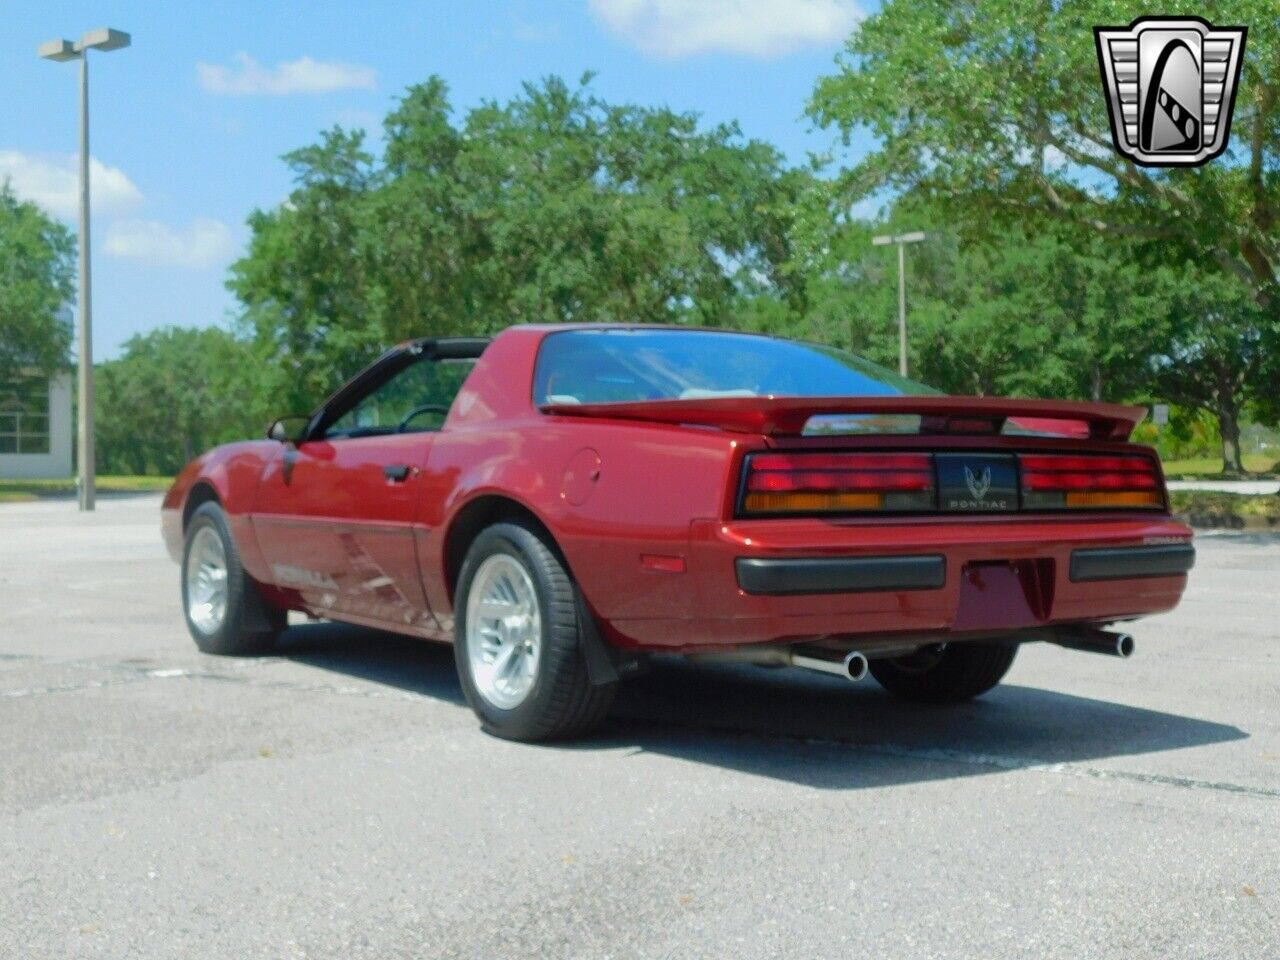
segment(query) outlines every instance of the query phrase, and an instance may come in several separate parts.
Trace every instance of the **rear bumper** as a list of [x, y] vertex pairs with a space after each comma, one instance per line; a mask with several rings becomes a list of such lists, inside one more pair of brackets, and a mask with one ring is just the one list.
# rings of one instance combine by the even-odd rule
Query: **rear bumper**
[[746, 594], [765, 595], [818, 594], [850, 592], [897, 591], [937, 589], [945, 585], [946, 559], [940, 554], [929, 555], [832, 558], [737, 558], [735, 565], [738, 585]]
[[1184, 575], [1193, 568], [1195, 559], [1194, 547], [1190, 543], [1147, 546], [1074, 550], [1070, 556], [1070, 578], [1072, 582], [1084, 582]]
[[1103, 623], [1167, 611], [1180, 601], [1194, 557], [1190, 529], [1165, 517], [1092, 517], [927, 519], [886, 523], [808, 519], [782, 520], [695, 521], [691, 527], [686, 574], [653, 574], [687, 597], [690, 616], [610, 619], [615, 642], [640, 648], [693, 651], [763, 643], [849, 638], [871, 650], [878, 643], [889, 647], [911, 637], [995, 635], [1065, 623]]

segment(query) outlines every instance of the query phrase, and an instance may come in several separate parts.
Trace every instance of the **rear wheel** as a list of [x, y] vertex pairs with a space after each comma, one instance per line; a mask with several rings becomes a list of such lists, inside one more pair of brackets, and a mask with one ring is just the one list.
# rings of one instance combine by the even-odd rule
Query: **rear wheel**
[[888, 692], [905, 699], [923, 702], [958, 702], [976, 697], [997, 686], [1011, 666], [1017, 651], [1016, 644], [974, 641], [930, 646], [903, 657], [871, 660], [869, 666], [871, 674]]
[[269, 651], [287, 624], [287, 613], [266, 603], [259, 594], [255, 583], [244, 570], [224, 512], [218, 504], [209, 501], [195, 511], [187, 527], [182, 569], [182, 601], [189, 631], [199, 649], [206, 653], [239, 656], [261, 654]]
[[579, 642], [579, 615], [573, 582], [557, 556], [535, 532], [520, 523], [500, 523], [483, 530], [469, 549], [461, 569], [455, 607], [455, 659], [465, 697], [487, 731], [503, 738], [525, 741], [547, 740], [580, 735], [602, 722], [612, 701], [616, 684], [592, 685]]

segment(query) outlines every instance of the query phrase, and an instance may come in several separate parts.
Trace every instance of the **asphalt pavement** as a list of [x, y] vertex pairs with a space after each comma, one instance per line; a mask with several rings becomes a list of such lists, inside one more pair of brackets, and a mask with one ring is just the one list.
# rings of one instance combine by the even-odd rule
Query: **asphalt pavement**
[[291, 628], [278, 656], [255, 660], [202, 657], [189, 642], [179, 609], [177, 571], [159, 541], [157, 497], [104, 500], [90, 517], [67, 501], [0, 505], [0, 958], [725, 958], [1280, 958], [1280, 538], [1267, 534], [1203, 536], [1188, 595], [1178, 611], [1133, 625], [1139, 652], [1128, 662], [1040, 645], [1024, 648], [1003, 687], [971, 705], [928, 709], [897, 703], [875, 686], [788, 671], [664, 662], [626, 687], [604, 732], [574, 745], [522, 746], [484, 736], [462, 701], [449, 649], [330, 623]]

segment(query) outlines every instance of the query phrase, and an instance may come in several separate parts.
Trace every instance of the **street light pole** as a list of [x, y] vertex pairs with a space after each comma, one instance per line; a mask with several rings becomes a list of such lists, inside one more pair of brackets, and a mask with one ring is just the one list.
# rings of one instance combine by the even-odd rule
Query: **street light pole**
[[900, 373], [903, 377], [907, 377], [908, 367], [908, 355], [906, 321], [905, 292], [905, 243], [900, 241], [897, 245], [898, 261], [898, 279], [900, 360]]
[[53, 40], [39, 45], [38, 52], [41, 57], [59, 62], [80, 59], [79, 253], [78, 318], [78, 466], [77, 475], [78, 503], [80, 511], [93, 511], [95, 507], [94, 388], [93, 381], [90, 232], [89, 117], [88, 50], [95, 49], [106, 52], [130, 46], [130, 34], [107, 28], [87, 32], [77, 44], [66, 40]]
[[908, 358], [905, 291], [905, 244], [919, 242], [926, 238], [926, 234], [922, 232], [905, 233], [907, 234], [877, 236], [872, 239], [873, 245], [879, 246], [891, 244], [896, 244], [898, 249], [898, 281], [899, 321], [900, 374], [905, 377], [908, 373]]
[[96, 497], [96, 467], [94, 437], [94, 396], [91, 324], [92, 317], [91, 302], [89, 129], [88, 56], [83, 52], [80, 57], [79, 252], [78, 323], [79, 358], [78, 399], [78, 498], [80, 511], [94, 511]]

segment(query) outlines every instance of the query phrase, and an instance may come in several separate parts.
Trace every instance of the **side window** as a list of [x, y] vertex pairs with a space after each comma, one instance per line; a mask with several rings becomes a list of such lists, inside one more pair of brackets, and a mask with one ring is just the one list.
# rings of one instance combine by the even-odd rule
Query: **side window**
[[327, 439], [393, 434], [399, 432], [420, 432], [440, 429], [450, 406], [477, 360], [428, 360], [419, 361], [402, 370], [361, 399], [324, 431]]

